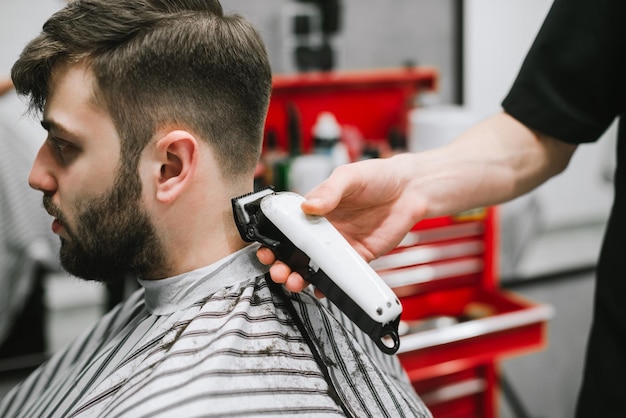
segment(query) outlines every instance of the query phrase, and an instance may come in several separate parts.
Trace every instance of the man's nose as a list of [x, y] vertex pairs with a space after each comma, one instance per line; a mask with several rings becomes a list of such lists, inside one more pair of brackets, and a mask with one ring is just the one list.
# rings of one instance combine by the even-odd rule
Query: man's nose
[[54, 163], [53, 159], [48, 150], [45, 143], [44, 143], [37, 153], [30, 172], [28, 182], [31, 188], [41, 191], [47, 194], [52, 193], [56, 190], [57, 186], [56, 180], [53, 174], [52, 169]]

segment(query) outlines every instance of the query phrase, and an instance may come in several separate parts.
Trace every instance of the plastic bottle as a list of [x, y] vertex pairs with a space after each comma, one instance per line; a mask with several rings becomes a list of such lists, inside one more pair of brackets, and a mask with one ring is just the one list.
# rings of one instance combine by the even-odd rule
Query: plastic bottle
[[299, 156], [293, 160], [289, 170], [288, 183], [289, 190], [304, 195], [328, 177], [336, 167], [349, 162], [349, 157], [346, 147], [341, 142], [341, 128], [333, 114], [328, 112], [322, 112], [318, 117], [315, 124], [312, 129], [313, 147], [313, 153]]
[[340, 165], [347, 164], [350, 160], [347, 148], [341, 141], [342, 133], [342, 129], [333, 114], [329, 112], [321, 112], [318, 117], [315, 124], [312, 129], [312, 133], [314, 149], [314, 153], [330, 156], [335, 167]]

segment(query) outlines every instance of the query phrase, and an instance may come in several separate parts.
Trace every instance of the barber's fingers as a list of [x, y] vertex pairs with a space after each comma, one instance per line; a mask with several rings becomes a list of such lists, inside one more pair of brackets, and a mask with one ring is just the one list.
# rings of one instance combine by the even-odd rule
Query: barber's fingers
[[[290, 267], [281, 261], [276, 259], [274, 254], [268, 247], [261, 247], [257, 252], [257, 256], [260, 262], [266, 265], [271, 265], [269, 272], [272, 280], [277, 283], [283, 284], [287, 290], [294, 292], [300, 292], [309, 286], [309, 282], [303, 279], [300, 273], [292, 272]], [[315, 289], [315, 295], [319, 298], [325, 297], [325, 295], [317, 289]]]
[[291, 268], [287, 265], [281, 261], [277, 260], [270, 268], [269, 272], [271, 277], [274, 282], [279, 283], [286, 284], [291, 273]]
[[271, 265], [269, 272], [272, 280], [277, 283], [284, 284], [287, 289], [293, 292], [300, 292], [310, 284], [303, 279], [299, 273], [293, 272], [289, 266], [280, 260], [277, 260], [273, 252], [268, 247], [262, 247], [257, 250], [256, 255], [260, 262], [266, 265]]
[[303, 279], [301, 275], [295, 272], [291, 272], [288, 276], [286, 281], [285, 281], [284, 285], [286, 289], [292, 292], [300, 292], [309, 286], [309, 282]]
[[260, 247], [257, 251], [256, 255], [260, 262], [265, 265], [269, 265], [273, 264], [276, 260], [276, 258], [272, 250], [266, 247]]

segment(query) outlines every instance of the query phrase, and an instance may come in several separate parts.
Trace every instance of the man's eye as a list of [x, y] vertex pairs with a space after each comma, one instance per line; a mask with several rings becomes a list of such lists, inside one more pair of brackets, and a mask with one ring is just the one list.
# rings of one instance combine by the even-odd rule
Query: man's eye
[[52, 137], [48, 137], [48, 141], [54, 151], [56, 155], [60, 160], [60, 161], [64, 163], [68, 163], [74, 155], [77, 149], [71, 144], [65, 141]]

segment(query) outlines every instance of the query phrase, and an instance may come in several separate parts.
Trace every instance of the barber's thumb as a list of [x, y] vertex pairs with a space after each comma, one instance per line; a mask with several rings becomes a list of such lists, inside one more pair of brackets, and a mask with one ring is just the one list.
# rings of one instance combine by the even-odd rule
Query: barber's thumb
[[304, 196], [305, 200], [302, 205], [302, 208], [305, 213], [312, 215], [319, 215], [324, 216], [333, 211], [339, 204], [343, 196], [342, 193], [342, 189], [337, 187], [337, 184], [331, 177], [320, 184]]

